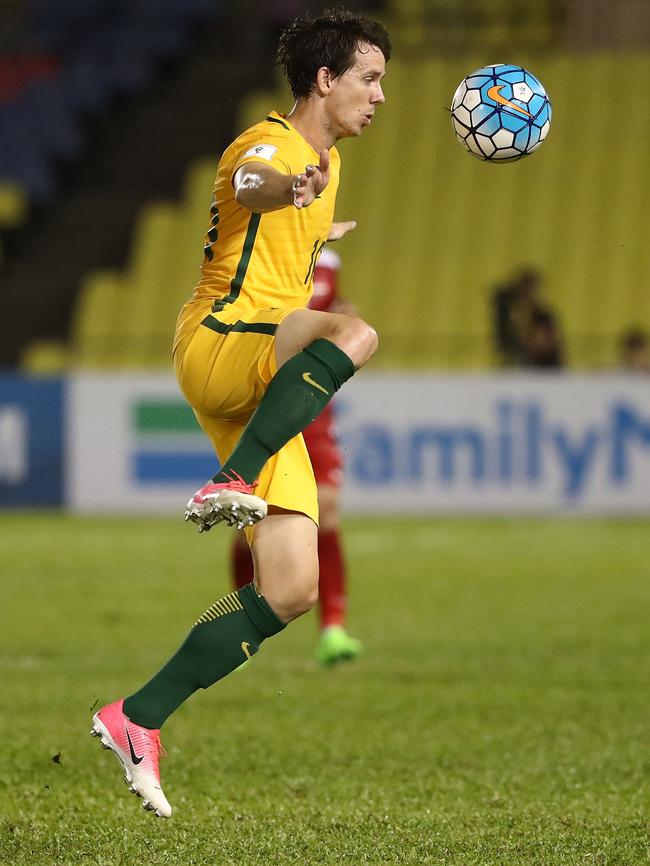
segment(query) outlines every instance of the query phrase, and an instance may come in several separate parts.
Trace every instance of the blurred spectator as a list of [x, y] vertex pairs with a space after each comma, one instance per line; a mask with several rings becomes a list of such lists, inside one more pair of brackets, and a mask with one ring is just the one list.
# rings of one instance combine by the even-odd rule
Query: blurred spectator
[[541, 297], [541, 274], [534, 268], [524, 267], [508, 282], [496, 288], [492, 296], [494, 337], [497, 351], [503, 366], [558, 368], [564, 365], [562, 340], [556, 316], [550, 307]]
[[635, 327], [631, 327], [624, 331], [620, 338], [619, 349], [620, 365], [622, 369], [633, 372], [650, 373], [650, 340], [647, 333], [643, 330]]
[[525, 357], [522, 365], [529, 367], [556, 369], [564, 367], [564, 355], [562, 341], [554, 314], [549, 309], [539, 308], [533, 310], [527, 332], [525, 336]]

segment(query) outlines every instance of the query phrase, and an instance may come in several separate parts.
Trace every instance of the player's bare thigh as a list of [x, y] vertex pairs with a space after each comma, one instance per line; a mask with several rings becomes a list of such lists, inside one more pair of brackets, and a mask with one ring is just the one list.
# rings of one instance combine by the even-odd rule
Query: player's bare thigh
[[318, 552], [317, 527], [313, 520], [304, 514], [270, 506], [268, 515], [255, 526], [251, 548], [255, 571], [255, 581], [259, 591], [282, 621], [289, 622], [311, 609], [318, 599]]
[[296, 354], [316, 340], [322, 338], [330, 340], [349, 356], [357, 370], [362, 367], [376, 351], [378, 346], [378, 338], [374, 329], [360, 318], [351, 316], [304, 309], [298, 309], [286, 316], [278, 326], [275, 337], [275, 354], [278, 368]]

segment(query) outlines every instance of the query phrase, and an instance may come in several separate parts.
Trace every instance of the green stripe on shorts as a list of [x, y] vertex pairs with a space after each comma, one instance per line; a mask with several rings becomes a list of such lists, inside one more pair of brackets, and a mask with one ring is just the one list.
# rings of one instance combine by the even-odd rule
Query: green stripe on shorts
[[275, 335], [277, 328], [277, 323], [247, 323], [239, 320], [232, 324], [226, 324], [221, 322], [212, 315], [208, 315], [201, 323], [201, 324], [214, 331], [221, 334], [227, 334], [232, 332], [239, 333], [253, 333], [271, 335]]

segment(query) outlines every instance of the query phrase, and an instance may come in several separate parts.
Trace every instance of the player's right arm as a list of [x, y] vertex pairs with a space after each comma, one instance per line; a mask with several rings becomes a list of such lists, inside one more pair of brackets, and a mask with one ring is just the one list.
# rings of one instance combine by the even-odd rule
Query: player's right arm
[[284, 174], [270, 165], [259, 162], [247, 162], [238, 169], [233, 178], [236, 199], [239, 204], [251, 211], [262, 213], [290, 206], [298, 208], [308, 207], [326, 187], [329, 181], [329, 152], [324, 149], [320, 155], [319, 165], [308, 165], [302, 174]]

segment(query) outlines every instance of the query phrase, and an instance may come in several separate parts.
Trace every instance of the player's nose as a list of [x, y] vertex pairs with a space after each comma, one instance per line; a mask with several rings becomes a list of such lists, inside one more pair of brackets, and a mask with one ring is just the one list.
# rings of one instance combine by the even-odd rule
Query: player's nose
[[376, 88], [371, 101], [373, 105], [376, 104], [383, 104], [385, 101], [385, 96], [380, 84], [376, 84]]

